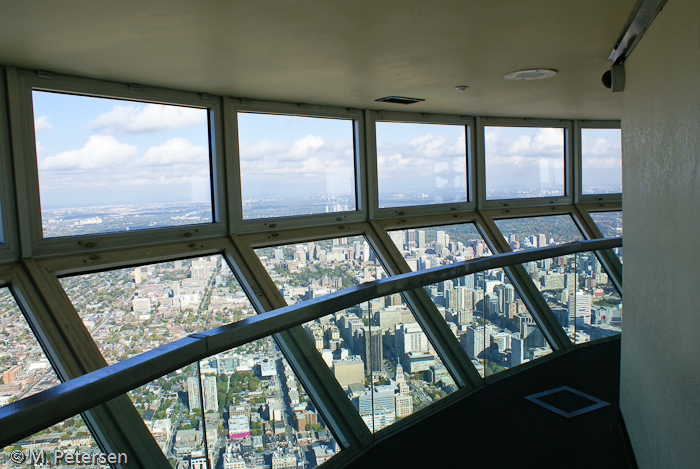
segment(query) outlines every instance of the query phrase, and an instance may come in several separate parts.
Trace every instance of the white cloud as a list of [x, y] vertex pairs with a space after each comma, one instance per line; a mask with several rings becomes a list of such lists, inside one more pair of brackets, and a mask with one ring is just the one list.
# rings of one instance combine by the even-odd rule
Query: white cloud
[[121, 166], [137, 156], [137, 147], [119, 142], [112, 136], [92, 135], [81, 149], [65, 151], [53, 156], [49, 156], [39, 163], [39, 169], [44, 171], [57, 170], [104, 170]]
[[354, 165], [353, 156], [352, 141], [345, 139], [333, 140], [314, 135], [307, 135], [299, 139], [289, 142], [282, 142], [266, 139], [261, 140], [251, 145], [241, 142], [240, 152], [242, 171], [247, 177], [254, 177], [275, 174], [283, 175], [288, 174], [323, 175], [329, 170], [335, 168], [349, 168]]
[[563, 130], [555, 128], [520, 129], [516, 128], [496, 128], [488, 128], [485, 133], [486, 161], [488, 171], [503, 171], [510, 172], [514, 170], [523, 171], [541, 171], [543, 161], [548, 160], [547, 168], [557, 170], [563, 168], [564, 148]]
[[128, 105], [115, 105], [112, 110], [99, 116], [90, 123], [90, 129], [108, 133], [136, 133], [179, 128], [207, 122], [207, 110], [168, 105], [150, 104], [142, 105], [130, 104]]
[[462, 131], [456, 139], [451, 139], [444, 135], [439, 135], [427, 134], [411, 139], [408, 144], [412, 147], [414, 153], [418, 156], [430, 158], [436, 158], [450, 155], [455, 156], [464, 155], [466, 150], [464, 133]]
[[140, 166], [160, 166], [182, 164], [189, 164], [199, 166], [203, 165], [208, 166], [208, 148], [192, 144], [188, 139], [178, 137], [169, 140], [158, 146], [149, 148], [141, 159], [136, 163]]
[[53, 126], [48, 122], [49, 117], [47, 116], [39, 116], [41, 117], [35, 119], [34, 121], [35, 133], [38, 133], [45, 130], [53, 130]]

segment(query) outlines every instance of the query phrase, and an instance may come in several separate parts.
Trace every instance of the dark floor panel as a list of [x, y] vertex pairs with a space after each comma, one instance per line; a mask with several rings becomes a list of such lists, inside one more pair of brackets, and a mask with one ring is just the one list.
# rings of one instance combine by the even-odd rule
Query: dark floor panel
[[[375, 468], [512, 468], [622, 468], [633, 467], [626, 450], [619, 422], [618, 402], [620, 343], [619, 339], [580, 348], [531, 367], [513, 375], [491, 383], [435, 414], [431, 415], [400, 432], [379, 442], [347, 466], [360, 469]], [[567, 386], [611, 404], [574, 417], [566, 418], [526, 399], [526, 396], [559, 387]]]

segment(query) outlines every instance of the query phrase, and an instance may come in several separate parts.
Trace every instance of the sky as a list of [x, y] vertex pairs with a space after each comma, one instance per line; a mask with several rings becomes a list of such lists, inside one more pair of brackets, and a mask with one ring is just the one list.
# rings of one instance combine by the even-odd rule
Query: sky
[[[211, 200], [207, 111], [202, 109], [33, 91], [34, 119], [42, 208], [131, 203], [178, 202], [203, 202]], [[352, 120], [246, 113], [238, 113], [238, 127], [243, 199], [286, 196], [352, 195], [354, 190], [355, 151], [353, 147], [353, 124]], [[445, 194], [445, 201], [459, 200], [465, 191], [465, 126], [432, 124], [380, 122], [376, 126], [378, 178], [381, 205], [386, 205], [390, 194]], [[511, 189], [560, 190], [563, 186], [563, 133], [562, 129], [487, 127], [485, 133], [487, 190]], [[621, 185], [620, 152], [620, 130], [584, 129], [583, 140], [584, 185]]]

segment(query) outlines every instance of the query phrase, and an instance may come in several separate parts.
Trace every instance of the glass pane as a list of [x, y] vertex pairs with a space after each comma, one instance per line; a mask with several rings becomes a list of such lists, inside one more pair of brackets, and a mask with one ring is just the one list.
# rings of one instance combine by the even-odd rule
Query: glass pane
[[[277, 461], [276, 467], [295, 467], [312, 468], [336, 454], [340, 449], [272, 338], [268, 337], [207, 358], [156, 380], [129, 393], [131, 399], [166, 456], [175, 467], [185, 463], [194, 468], [208, 457], [213, 467], [255, 467]], [[204, 452], [205, 440], [209, 455]], [[292, 464], [279, 465], [286, 461]]]
[[[487, 271], [426, 286], [426, 290], [458, 340], [469, 356], [481, 376], [489, 375], [551, 353], [549, 346], [524, 303], [519, 296], [502, 268]], [[421, 270], [479, 257], [491, 255], [488, 247], [472, 224], [459, 224], [408, 230], [391, 231], [389, 235], [402, 252], [412, 271]]]
[[354, 124], [352, 120], [248, 113], [238, 113], [238, 130], [241, 173], [241, 190], [243, 202], [243, 219], [249, 219], [302, 215], [356, 210], [354, 135]]
[[618, 237], [622, 236], [623, 223], [623, 218], [621, 210], [614, 212], [594, 212], [589, 214], [600, 230], [604, 237]]
[[128, 395], [156, 441], [172, 464], [177, 464], [183, 461], [188, 462], [190, 468], [204, 461], [202, 467], [206, 467], [206, 455], [204, 451], [204, 437], [216, 444], [216, 427], [213, 434], [205, 426], [200, 398], [197, 363], [194, 363], [133, 390]]
[[292, 304], [366, 282], [386, 277], [386, 274], [363, 235], [264, 248], [255, 250], [256, 254], [284, 297], [288, 304]]
[[40, 91], [33, 91], [37, 159], [41, 200], [43, 234], [45, 238], [205, 223], [212, 222], [212, 206], [208, 112], [204, 109], [82, 96]]
[[0, 376], [2, 380], [0, 387], [0, 407], [12, 402], [37, 393], [59, 384], [59, 380], [43, 350], [34, 335], [8, 288], [0, 288]]
[[274, 467], [294, 467], [313, 468], [329, 459], [341, 449], [298, 380], [290, 365], [280, 352], [272, 338], [268, 337], [200, 361], [206, 411], [207, 429], [212, 428], [212, 438], [207, 438], [215, 468], [226, 462], [245, 461], [248, 467], [253, 467], [268, 458]]
[[486, 193], [487, 199], [501, 199], [560, 196], [564, 195], [564, 157], [565, 139], [564, 129], [558, 128], [514, 127], [494, 127], [490, 126], [485, 128], [485, 153]]
[[[303, 326], [325, 360], [371, 430], [376, 431], [455, 390], [456, 386], [402, 297], [398, 294], [359, 305], [307, 323]], [[363, 235], [281, 246], [255, 250], [262, 262], [288, 303], [303, 301], [352, 286], [386, 277], [386, 273]]]
[[178, 339], [195, 332], [209, 329], [254, 315], [254, 311], [232, 272], [221, 255], [211, 256], [74, 276], [60, 279], [62, 285], [106, 360], [111, 364]]
[[[526, 263], [524, 267], [562, 327], [567, 331], [569, 326], [569, 297], [579, 289], [575, 254], [553, 258], [548, 258]], [[534, 217], [517, 219], [495, 220], [496, 225], [509, 242], [511, 248], [515, 251], [526, 250], [579, 240], [583, 237], [570, 216], [566, 215], [545, 217]]]
[[455, 202], [463, 202], [467, 200], [466, 174], [467, 159], [466, 126], [413, 123], [376, 122], [377, 162], [379, 194], [379, 207], [407, 206]]
[[527, 218], [494, 220], [498, 228], [507, 240], [514, 251], [526, 250], [575, 241], [579, 241], [584, 239], [581, 233], [569, 215], [559, 215], [557, 216], [531, 217]]
[[81, 416], [77, 415], [62, 422], [40, 431], [31, 436], [6, 447], [0, 453], [0, 467], [5, 468], [34, 467], [42, 467], [46, 466], [59, 468], [84, 467], [109, 467], [106, 463], [128, 463], [128, 455], [124, 453], [103, 453], [97, 444]]
[[452, 225], [428, 227], [415, 229], [390, 231], [389, 235], [413, 271], [421, 270], [479, 257], [491, 255], [490, 250], [473, 224], [460, 224]]
[[370, 430], [376, 432], [455, 391], [458, 387], [399, 293], [352, 307], [304, 324], [305, 329], [351, 401]]
[[582, 129], [582, 194], [622, 193], [622, 168], [621, 129]]
[[[48, 389], [61, 383], [8, 288], [0, 288], [0, 376], [3, 380], [0, 384], [0, 407], [10, 403]], [[65, 462], [62, 454], [77, 452], [95, 454], [100, 454], [100, 450], [80, 414], [39, 432], [23, 440], [4, 448], [0, 454], [0, 467], [14, 467], [23, 464], [55, 463], [58, 467]]]
[[[623, 234], [623, 216], [621, 211], [616, 212], [602, 212], [590, 213], [590, 215], [600, 230], [604, 237], [621, 237]], [[615, 248], [613, 250], [617, 255], [621, 262], [623, 262], [623, 247]]]
[[622, 325], [622, 300], [618, 292], [610, 280], [602, 265], [593, 252], [575, 254], [575, 261], [577, 288], [575, 292], [570, 291], [567, 305], [568, 315], [568, 326], [567, 331], [573, 343], [580, 343], [620, 334]]

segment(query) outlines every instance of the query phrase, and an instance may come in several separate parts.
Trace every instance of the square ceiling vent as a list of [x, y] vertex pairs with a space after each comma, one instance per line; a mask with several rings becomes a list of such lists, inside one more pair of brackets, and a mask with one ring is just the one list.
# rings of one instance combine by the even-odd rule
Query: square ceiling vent
[[379, 98], [374, 101], [379, 102], [383, 102], [399, 104], [403, 104], [407, 105], [425, 101], [425, 99], [418, 98], [414, 98], [398, 96], [386, 96], [388, 97]]

